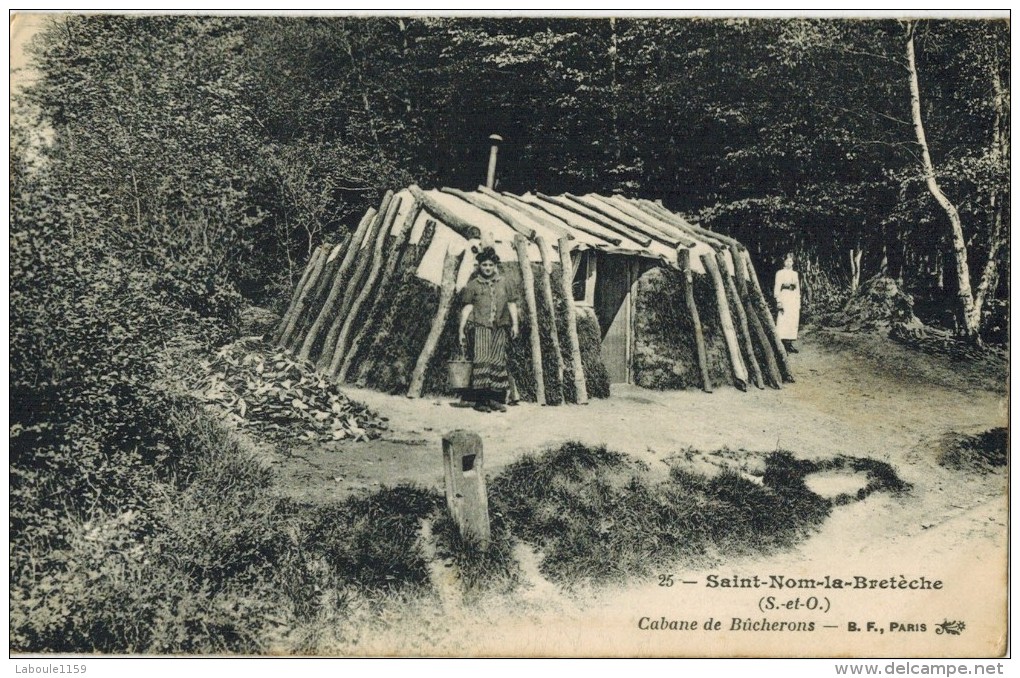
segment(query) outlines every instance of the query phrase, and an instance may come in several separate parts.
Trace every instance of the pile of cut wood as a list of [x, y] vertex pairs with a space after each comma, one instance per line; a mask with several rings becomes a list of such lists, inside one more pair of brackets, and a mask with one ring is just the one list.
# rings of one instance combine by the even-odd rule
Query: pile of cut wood
[[913, 312], [913, 298], [901, 288], [895, 279], [882, 276], [877, 276], [864, 283], [858, 291], [838, 314], [830, 318], [828, 324], [847, 331], [866, 331], [885, 332], [893, 340], [929, 354], [943, 355], [962, 360], [976, 360], [996, 353], [995, 348], [979, 347], [974, 343], [963, 340], [953, 332], [924, 324]]
[[360, 403], [339, 392], [334, 384], [314, 372], [309, 365], [299, 363], [283, 351], [273, 351], [259, 338], [245, 338], [221, 348], [212, 360], [204, 361], [205, 379], [192, 391], [200, 400], [224, 412], [239, 425], [246, 426], [272, 438], [292, 439], [298, 437], [310, 441], [350, 440], [361, 441], [377, 438], [387, 427], [386, 420]]
[[913, 313], [913, 298], [902, 290], [896, 280], [883, 276], [877, 276], [866, 281], [848, 301], [842, 310], [829, 319], [829, 324], [848, 331], [888, 331], [894, 326], [901, 326], [901, 331], [909, 333], [913, 331], [922, 332], [926, 329], [924, 325]]

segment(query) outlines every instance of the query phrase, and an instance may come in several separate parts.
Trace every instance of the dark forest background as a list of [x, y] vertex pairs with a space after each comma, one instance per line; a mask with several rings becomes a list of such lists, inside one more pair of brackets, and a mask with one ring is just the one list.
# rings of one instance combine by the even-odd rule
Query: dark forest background
[[[948, 218], [927, 188], [911, 115], [905, 24], [897, 21], [757, 20], [123, 17], [69, 17], [57, 19], [36, 41], [35, 64], [42, 77], [18, 99], [28, 126], [13, 129], [15, 218], [35, 187], [54, 197], [55, 239], [89, 242], [159, 273], [184, 303], [204, 313], [220, 312], [236, 292], [257, 303], [274, 303], [293, 284], [314, 245], [350, 227], [385, 191], [409, 184], [473, 188], [483, 181], [491, 132], [504, 136], [497, 185], [511, 191], [622, 193], [661, 201], [700, 223], [736, 236], [756, 255], [760, 272], [773, 269], [784, 251], [795, 251], [801, 263], [848, 287], [859, 260], [858, 280], [884, 271], [927, 299], [953, 307], [958, 281]], [[938, 182], [960, 212], [974, 288], [988, 260], [996, 222], [1008, 224], [1009, 28], [1005, 21], [925, 21], [913, 26], [922, 116]], [[1006, 281], [993, 274], [989, 298], [1005, 296]]]

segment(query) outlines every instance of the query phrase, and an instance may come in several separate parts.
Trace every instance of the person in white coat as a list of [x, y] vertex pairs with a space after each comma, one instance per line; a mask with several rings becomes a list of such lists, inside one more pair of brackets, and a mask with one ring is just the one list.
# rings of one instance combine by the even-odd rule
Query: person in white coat
[[774, 293], [778, 311], [776, 321], [776, 325], [778, 336], [783, 343], [788, 353], [798, 353], [795, 343], [798, 336], [801, 295], [799, 275], [793, 268], [794, 262], [794, 255], [790, 253], [785, 256], [784, 263], [784, 268], [778, 271], [775, 278]]

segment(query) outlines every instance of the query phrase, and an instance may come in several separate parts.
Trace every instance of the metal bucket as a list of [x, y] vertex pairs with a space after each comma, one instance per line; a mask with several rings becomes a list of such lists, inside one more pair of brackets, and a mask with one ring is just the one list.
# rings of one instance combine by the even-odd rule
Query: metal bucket
[[452, 360], [447, 362], [448, 380], [450, 388], [455, 389], [470, 389], [472, 372], [472, 365], [471, 361], [462, 359], [460, 360]]

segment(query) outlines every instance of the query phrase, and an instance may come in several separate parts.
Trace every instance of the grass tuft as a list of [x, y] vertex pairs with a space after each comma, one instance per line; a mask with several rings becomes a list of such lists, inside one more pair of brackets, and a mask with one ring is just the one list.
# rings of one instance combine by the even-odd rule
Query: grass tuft
[[403, 484], [393, 488], [385, 488], [371, 495], [316, 508], [303, 528], [303, 546], [311, 553], [322, 556], [336, 579], [361, 588], [391, 590], [408, 585], [425, 586], [428, 582], [427, 564], [418, 542], [420, 523], [440, 506], [441, 498], [437, 492]]
[[941, 442], [941, 450], [938, 458], [940, 465], [960, 470], [977, 470], [982, 473], [989, 473], [1006, 465], [1008, 456], [1008, 429], [999, 426], [974, 436], [957, 433], [951, 433], [944, 436]]
[[476, 541], [464, 539], [447, 511], [443, 510], [435, 518], [433, 529], [438, 555], [452, 560], [457, 569], [463, 589], [467, 592], [490, 592], [505, 593], [513, 590], [521, 582], [521, 571], [514, 555], [514, 539], [503, 513], [490, 510], [490, 524], [491, 538], [488, 550], [483, 550]]
[[[540, 568], [548, 578], [561, 583], [600, 583], [650, 573], [659, 567], [714, 550], [732, 553], [767, 552], [791, 546], [817, 528], [830, 515], [833, 503], [810, 491], [805, 482], [806, 475], [824, 469], [823, 463], [797, 459], [783, 450], [769, 456], [762, 484], [730, 469], [712, 478], [675, 467], [664, 482], [652, 475], [648, 467], [612, 450], [571, 442], [541, 455], [527, 455], [504, 470], [490, 485], [491, 506], [505, 517], [512, 533], [544, 553]], [[902, 492], [909, 489], [888, 464], [867, 459], [843, 458], [837, 463], [850, 464], [868, 473], [870, 482], [858, 499], [876, 491]]]

